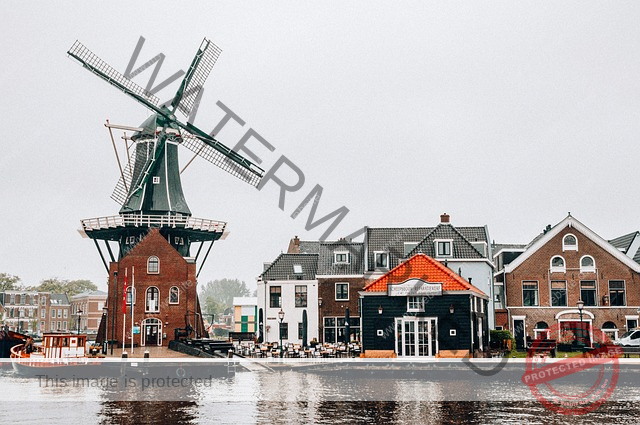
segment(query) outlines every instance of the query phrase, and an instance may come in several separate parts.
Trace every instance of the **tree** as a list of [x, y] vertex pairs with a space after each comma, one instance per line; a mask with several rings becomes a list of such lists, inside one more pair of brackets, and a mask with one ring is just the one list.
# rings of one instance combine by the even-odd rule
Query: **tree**
[[61, 280], [57, 278], [50, 278], [41, 281], [39, 285], [34, 288], [35, 290], [43, 292], [60, 293], [65, 293], [69, 297], [71, 297], [85, 291], [93, 291], [97, 290], [97, 286], [88, 280], [74, 280], [70, 281], [66, 280]]
[[21, 281], [20, 277], [12, 275], [5, 273], [0, 273], [0, 293], [7, 290], [22, 289]]
[[217, 316], [223, 313], [225, 309], [232, 307], [234, 297], [249, 297], [251, 293], [244, 282], [237, 279], [223, 279], [210, 281], [205, 285], [200, 293], [200, 299], [204, 307], [203, 314], [214, 314]]

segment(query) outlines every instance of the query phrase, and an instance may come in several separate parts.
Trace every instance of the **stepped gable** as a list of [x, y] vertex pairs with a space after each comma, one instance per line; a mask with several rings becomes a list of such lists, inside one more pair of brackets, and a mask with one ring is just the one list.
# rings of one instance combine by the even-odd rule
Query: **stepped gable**
[[442, 283], [442, 291], [473, 291], [486, 297], [485, 293], [468, 282], [438, 261], [424, 254], [416, 254], [408, 260], [399, 265], [377, 279], [365, 286], [364, 291], [369, 292], [386, 292], [388, 284], [395, 284], [402, 283], [410, 279], [418, 279], [426, 281], [430, 283]]

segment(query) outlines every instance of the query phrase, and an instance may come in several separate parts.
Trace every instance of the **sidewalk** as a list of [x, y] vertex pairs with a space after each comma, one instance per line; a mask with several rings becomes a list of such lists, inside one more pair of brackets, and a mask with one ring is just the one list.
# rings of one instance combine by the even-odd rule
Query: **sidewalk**
[[[128, 354], [128, 358], [143, 358], [145, 351], [149, 351], [149, 358], [195, 358], [186, 354], [174, 351], [166, 347], [156, 346], [149, 346], [145, 347], [135, 347], [133, 353], [131, 353], [131, 347], [127, 347], [125, 350]], [[114, 347], [112, 356], [110, 348], [107, 350], [106, 357], [111, 358], [118, 358], [122, 357], [123, 349]]]

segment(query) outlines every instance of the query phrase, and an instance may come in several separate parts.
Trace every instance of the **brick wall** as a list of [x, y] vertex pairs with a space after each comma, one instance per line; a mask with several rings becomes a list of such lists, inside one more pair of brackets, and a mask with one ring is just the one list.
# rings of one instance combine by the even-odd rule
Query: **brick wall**
[[[505, 285], [507, 304], [510, 315], [525, 316], [526, 335], [533, 337], [533, 328], [537, 322], [543, 321], [552, 327], [557, 321], [554, 315], [564, 311], [577, 309], [576, 304], [580, 297], [580, 281], [591, 280], [596, 281], [596, 306], [585, 306], [584, 310], [594, 314], [593, 326], [599, 328], [606, 322], [612, 322], [622, 331], [626, 325], [625, 315], [637, 315], [637, 307], [640, 303], [640, 276], [637, 272], [596, 243], [574, 228], [567, 227], [511, 272], [505, 275]], [[609, 280], [624, 280], [626, 289], [626, 306], [622, 307], [611, 306], [606, 303], [604, 297], [609, 295]], [[567, 295], [567, 305], [563, 307], [551, 307], [551, 284], [553, 280], [566, 281]], [[537, 307], [523, 307], [522, 281], [536, 281], [538, 285], [538, 299], [539, 303]], [[566, 271], [562, 273], [550, 272], [550, 259], [557, 254], [564, 258]], [[580, 272], [580, 259], [586, 255], [592, 256], [595, 261], [595, 272]], [[563, 237], [569, 233], [575, 236], [578, 242], [578, 250], [563, 250]], [[496, 317], [496, 325], [504, 325], [507, 319], [503, 313]], [[562, 315], [562, 319], [579, 320], [578, 314]], [[583, 316], [584, 320], [588, 318], [587, 314]]]
[[[113, 316], [113, 308], [115, 308], [115, 333], [118, 344], [122, 343], [123, 321], [123, 288], [126, 269], [128, 286], [135, 285], [134, 323], [141, 327], [141, 334], [133, 335], [134, 343], [141, 345], [154, 345], [142, 338], [143, 320], [156, 318], [160, 321], [159, 337], [163, 346], [167, 346], [169, 341], [174, 339], [174, 328], [185, 328], [187, 321], [200, 336], [206, 336], [197, 295], [196, 264], [188, 262], [176, 251], [156, 229], [152, 229], [147, 236], [120, 261], [110, 264], [110, 286], [108, 292], [109, 319], [108, 338], [113, 340], [111, 323]], [[159, 312], [144, 311], [148, 287], [156, 287], [159, 291]], [[156, 256], [159, 260], [159, 273], [147, 273], [147, 263], [150, 256]], [[127, 315], [125, 329], [127, 346], [132, 342], [129, 338], [131, 327], [130, 306], [127, 306]], [[179, 303], [169, 303], [170, 288], [176, 286], [179, 291]], [[113, 286], [115, 271], [118, 272], [115, 296]], [[199, 336], [194, 333], [191, 337]], [[162, 338], [165, 333], [167, 338]]]

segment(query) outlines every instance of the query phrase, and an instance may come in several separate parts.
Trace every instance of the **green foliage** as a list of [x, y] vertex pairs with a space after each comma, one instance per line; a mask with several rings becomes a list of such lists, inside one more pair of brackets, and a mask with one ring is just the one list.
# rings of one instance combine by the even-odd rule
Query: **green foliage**
[[251, 293], [244, 282], [237, 279], [222, 279], [208, 282], [203, 288], [200, 293], [200, 299], [203, 305], [203, 314], [214, 314], [217, 316], [221, 314], [228, 308], [232, 307], [234, 297], [248, 297]]
[[12, 275], [5, 273], [0, 273], [0, 292], [10, 290], [22, 289], [21, 281], [20, 277]]
[[490, 337], [491, 341], [501, 341], [510, 340], [512, 349], [515, 350], [516, 344], [515, 338], [513, 337], [512, 333], [508, 330], [490, 330]]
[[39, 285], [34, 288], [35, 290], [44, 292], [59, 293], [64, 293], [70, 297], [86, 291], [93, 291], [97, 290], [97, 286], [88, 280], [74, 280], [70, 281], [66, 280], [61, 280], [57, 278], [49, 278], [41, 281]]

